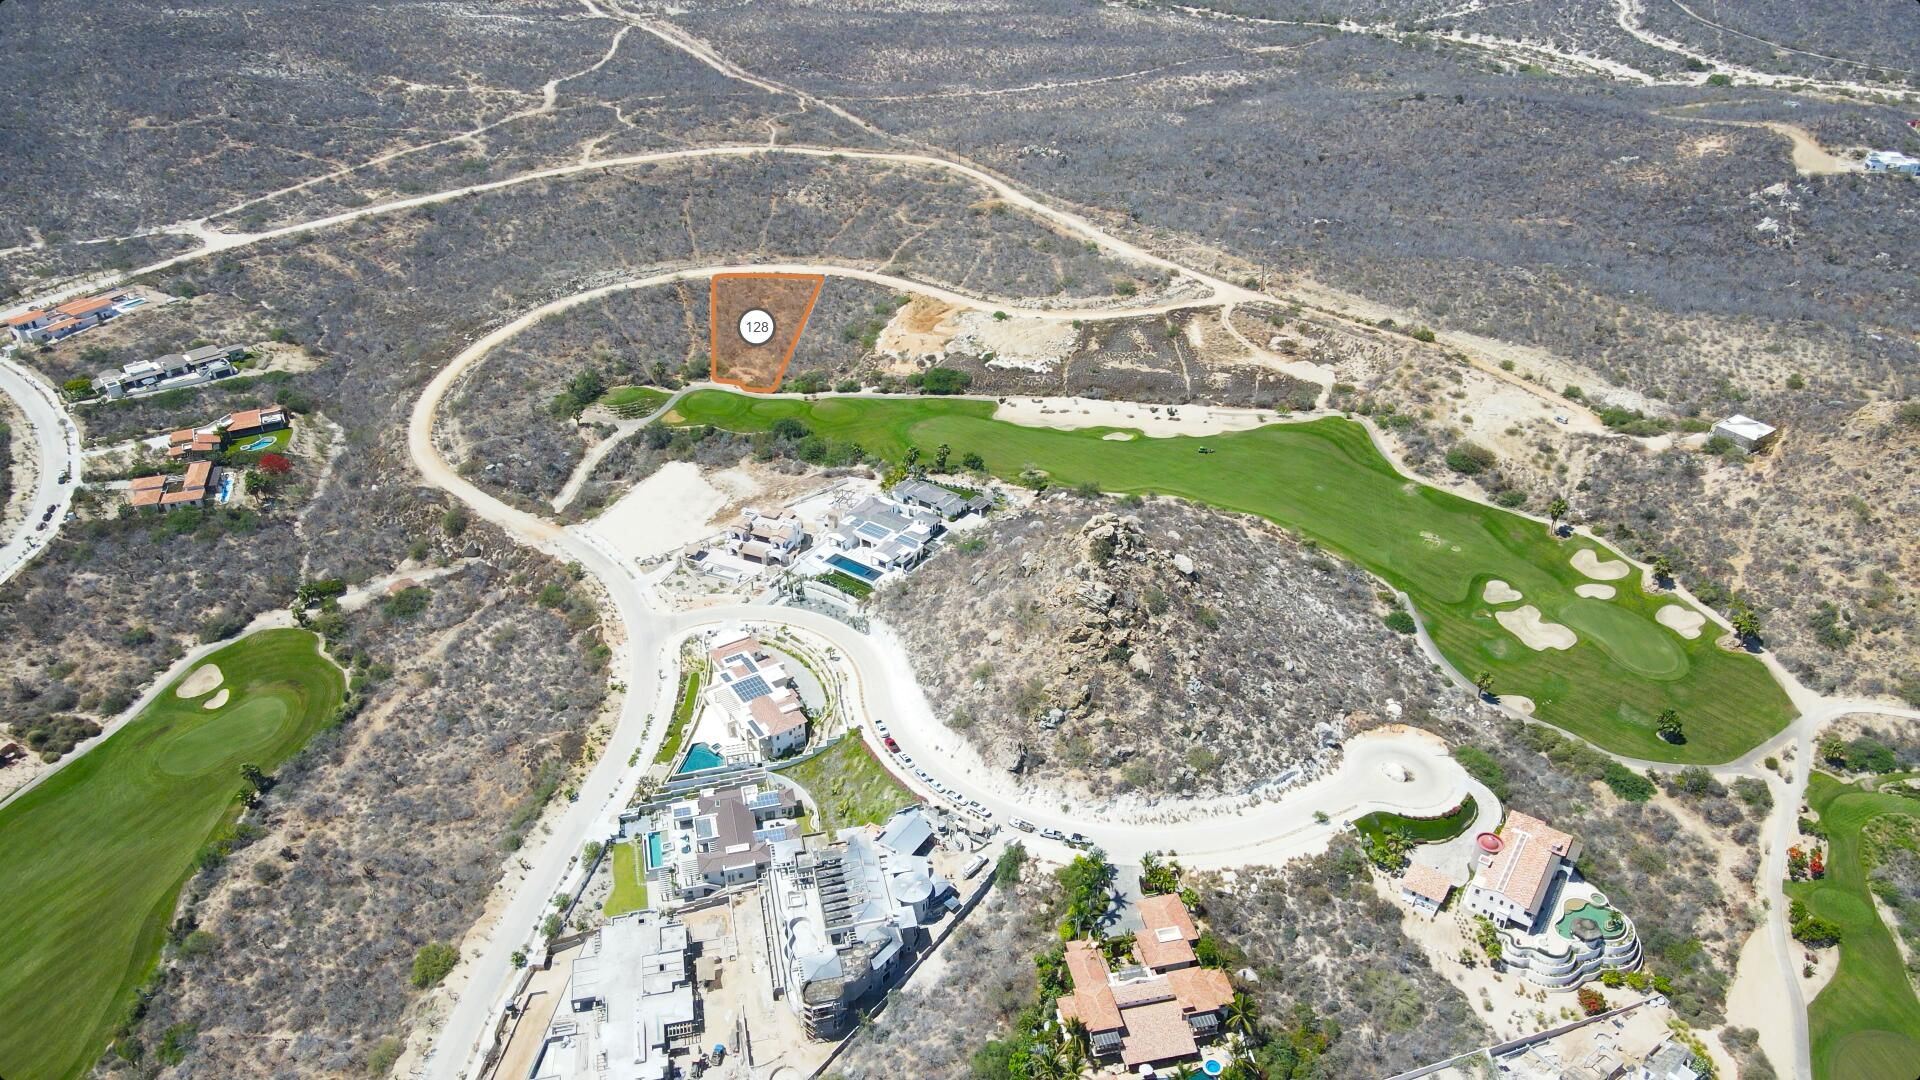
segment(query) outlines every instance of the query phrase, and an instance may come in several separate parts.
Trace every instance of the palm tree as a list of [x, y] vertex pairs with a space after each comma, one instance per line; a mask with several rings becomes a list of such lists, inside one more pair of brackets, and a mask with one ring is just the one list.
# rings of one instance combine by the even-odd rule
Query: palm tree
[[1670, 558], [1663, 554], [1656, 557], [1651, 565], [1655, 578], [1660, 581], [1671, 581], [1673, 576], [1673, 565]]
[[1730, 621], [1733, 629], [1742, 639], [1749, 640], [1756, 639], [1760, 636], [1761, 626], [1758, 616], [1750, 609], [1743, 605], [1732, 614]]
[[1670, 707], [1662, 710], [1657, 719], [1657, 732], [1661, 738], [1670, 743], [1679, 743], [1684, 741], [1684, 734], [1683, 725], [1676, 710]]
[[1229, 1032], [1251, 1039], [1257, 1029], [1258, 1021], [1258, 1006], [1256, 1001], [1243, 991], [1236, 991], [1227, 1006], [1224, 1025]]
[[1562, 496], [1556, 496], [1549, 504], [1547, 511], [1552, 529], [1557, 532], [1558, 521], [1566, 516], [1570, 509], [1568, 501]]
[[934, 468], [935, 472], [945, 472], [951, 452], [950, 445], [943, 443], [937, 447]]
[[1474, 683], [1481, 694], [1488, 697], [1494, 697], [1492, 690], [1494, 683], [1495, 675], [1489, 670], [1483, 670], [1474, 678]]

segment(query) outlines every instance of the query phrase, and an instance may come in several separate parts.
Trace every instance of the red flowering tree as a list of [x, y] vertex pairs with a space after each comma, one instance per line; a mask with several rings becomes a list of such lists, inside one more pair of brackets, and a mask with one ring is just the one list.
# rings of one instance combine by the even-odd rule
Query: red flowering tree
[[1809, 859], [1806, 852], [1798, 846], [1789, 848], [1789, 875], [1791, 880], [1803, 880], [1807, 875]]
[[1807, 866], [1810, 877], [1814, 879], [1819, 879], [1824, 877], [1825, 868], [1823, 851], [1816, 847], [1809, 856]]
[[1603, 995], [1597, 990], [1589, 986], [1584, 986], [1577, 993], [1578, 1001], [1586, 1016], [1594, 1016], [1607, 1011], [1608, 1005]]
[[269, 452], [262, 455], [258, 462], [258, 468], [265, 473], [276, 475], [283, 475], [291, 471], [292, 466], [290, 460], [283, 455]]

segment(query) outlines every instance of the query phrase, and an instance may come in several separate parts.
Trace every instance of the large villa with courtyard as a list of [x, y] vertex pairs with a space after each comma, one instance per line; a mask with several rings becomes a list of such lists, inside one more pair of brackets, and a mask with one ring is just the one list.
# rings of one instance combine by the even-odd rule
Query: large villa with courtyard
[[1144, 926], [1135, 936], [1129, 964], [1114, 972], [1099, 941], [1075, 940], [1066, 945], [1065, 962], [1074, 989], [1057, 1000], [1057, 1015], [1061, 1022], [1078, 1021], [1088, 1032], [1091, 1055], [1098, 1061], [1117, 1060], [1129, 1070], [1150, 1069], [1196, 1058], [1201, 1043], [1219, 1034], [1225, 1009], [1234, 995], [1225, 971], [1198, 966], [1193, 946], [1199, 935], [1189, 911], [1176, 894], [1143, 897], [1137, 906]]
[[1569, 990], [1610, 969], [1633, 970], [1641, 963], [1641, 947], [1629, 918], [1609, 905], [1606, 896], [1579, 876], [1574, 864], [1580, 850], [1579, 840], [1519, 811], [1510, 811], [1500, 832], [1479, 837], [1476, 873], [1465, 892], [1464, 910], [1492, 921], [1502, 940], [1502, 961], [1540, 986]]

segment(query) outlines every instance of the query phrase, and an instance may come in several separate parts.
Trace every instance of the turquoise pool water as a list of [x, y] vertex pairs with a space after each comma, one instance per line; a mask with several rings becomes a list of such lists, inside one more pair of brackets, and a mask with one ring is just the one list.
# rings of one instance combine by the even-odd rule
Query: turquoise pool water
[[245, 445], [236, 448], [241, 451], [247, 452], [265, 449], [274, 445], [276, 441], [275, 435], [264, 435], [254, 439]]
[[829, 556], [827, 561], [832, 565], [862, 580], [869, 582], [877, 581], [881, 575], [875, 570], [858, 562], [837, 553]]
[[689, 749], [676, 775], [691, 773], [719, 767], [725, 764], [725, 758], [710, 745], [705, 743], [694, 743]]
[[664, 847], [662, 834], [658, 831], [648, 832], [646, 849], [647, 857], [646, 871], [650, 872], [664, 864]]

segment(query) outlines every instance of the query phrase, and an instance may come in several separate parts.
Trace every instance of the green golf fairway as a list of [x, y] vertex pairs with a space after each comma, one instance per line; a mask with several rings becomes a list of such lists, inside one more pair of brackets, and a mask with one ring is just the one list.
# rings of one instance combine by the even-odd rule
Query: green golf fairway
[[1872, 819], [1885, 814], [1920, 816], [1920, 803], [1896, 794], [1868, 792], [1817, 771], [1809, 779], [1807, 801], [1828, 833], [1827, 876], [1821, 880], [1787, 883], [1788, 895], [1805, 903], [1813, 914], [1832, 920], [1842, 928], [1839, 965], [1835, 975], [1807, 1007], [1812, 1063], [1816, 1080], [1912, 1080], [1916, 1062], [1920, 1062], [1920, 1007], [1897, 943], [1880, 918], [1870, 895], [1861, 831]]
[[67, 1078], [84, 1074], [113, 1035], [135, 991], [157, 960], [178, 892], [194, 869], [199, 851], [233, 819], [244, 784], [238, 769], [248, 762], [270, 771], [288, 758], [339, 707], [345, 680], [308, 631], [281, 629], [258, 632], [213, 653], [202, 662], [219, 665], [229, 697], [220, 709], [204, 708], [216, 691], [182, 700], [171, 685], [126, 726], [0, 812], [0, 957], [0, 1077]]
[[[1556, 542], [1543, 524], [1410, 481], [1380, 456], [1362, 425], [1331, 418], [1209, 437], [1103, 439], [1116, 428], [1065, 430], [1028, 427], [995, 420], [991, 401], [918, 398], [791, 398], [699, 391], [683, 397], [666, 419], [745, 432], [765, 430], [781, 418], [795, 417], [824, 437], [855, 442], [870, 452], [897, 461], [911, 444], [929, 456], [944, 443], [954, 459], [978, 452], [995, 475], [1012, 479], [1028, 468], [1044, 470], [1057, 485], [1092, 482], [1108, 492], [1167, 494], [1267, 518], [1318, 541], [1408, 594], [1442, 653], [1469, 678], [1484, 669], [1494, 674], [1493, 692], [1531, 697], [1537, 716], [1617, 753], [1670, 762], [1717, 763], [1733, 759], [1782, 729], [1793, 715], [1787, 696], [1757, 659], [1718, 648], [1711, 630], [1690, 641], [1653, 622], [1654, 611], [1676, 599], [1643, 594], [1638, 573], [1618, 580], [1616, 600], [1580, 599], [1572, 589], [1590, 581], [1568, 562], [1583, 546], [1610, 560], [1614, 553], [1583, 537]], [[1498, 609], [1534, 605], [1546, 621], [1565, 624], [1580, 638], [1571, 649], [1535, 651], [1501, 627], [1481, 597], [1486, 580], [1502, 579], [1525, 596]], [[1655, 718], [1668, 706], [1679, 711], [1688, 741], [1674, 746], [1655, 735]]]

